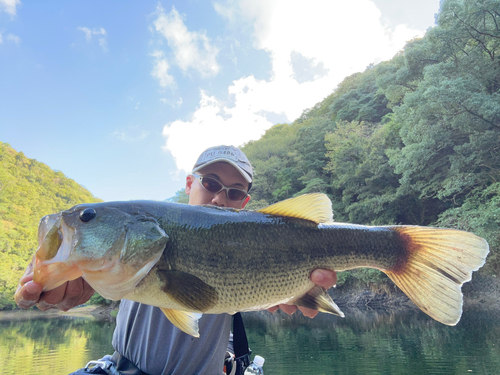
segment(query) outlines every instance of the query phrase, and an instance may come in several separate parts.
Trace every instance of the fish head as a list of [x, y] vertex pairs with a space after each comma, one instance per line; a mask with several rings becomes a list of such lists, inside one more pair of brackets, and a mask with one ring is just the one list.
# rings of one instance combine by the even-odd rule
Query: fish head
[[34, 280], [43, 285], [45, 291], [53, 289], [69, 280], [73, 280], [81, 276], [98, 292], [105, 298], [116, 300], [120, 299], [134, 289], [159, 259], [168, 241], [168, 237], [159, 225], [154, 217], [136, 211], [129, 213], [118, 204], [105, 203], [79, 205], [57, 214], [48, 215], [41, 219], [38, 234], [39, 245], [35, 255]]

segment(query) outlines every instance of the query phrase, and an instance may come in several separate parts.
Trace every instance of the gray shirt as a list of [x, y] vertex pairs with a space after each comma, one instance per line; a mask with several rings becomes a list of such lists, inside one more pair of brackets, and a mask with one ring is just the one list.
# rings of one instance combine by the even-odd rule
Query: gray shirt
[[203, 315], [199, 322], [200, 338], [195, 338], [181, 331], [170, 323], [159, 308], [127, 300], [122, 300], [117, 318], [112, 344], [115, 350], [131, 361], [144, 372], [151, 375], [182, 374], [196, 374], [221, 375], [223, 370], [224, 358], [228, 345], [232, 318], [229, 314], [211, 315]]

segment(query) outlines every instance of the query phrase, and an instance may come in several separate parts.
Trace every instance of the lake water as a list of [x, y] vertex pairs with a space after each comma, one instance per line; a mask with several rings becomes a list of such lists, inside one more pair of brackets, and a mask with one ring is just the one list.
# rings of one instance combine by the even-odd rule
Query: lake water
[[[311, 320], [300, 315], [289, 317], [281, 313], [273, 315], [266, 312], [245, 314], [244, 319], [251, 349], [266, 359], [264, 370], [266, 375], [286, 374], [500, 374], [500, 319], [488, 313], [469, 311], [465, 313], [460, 323], [454, 327], [445, 326], [432, 320], [422, 313], [412, 310], [394, 313], [380, 310], [349, 311], [345, 309], [346, 319], [324, 314]], [[115, 323], [82, 318], [24, 319], [21, 311], [18, 320], [4, 320], [0, 314], [0, 375], [65, 375], [84, 365], [90, 360], [112, 353], [111, 340]]]

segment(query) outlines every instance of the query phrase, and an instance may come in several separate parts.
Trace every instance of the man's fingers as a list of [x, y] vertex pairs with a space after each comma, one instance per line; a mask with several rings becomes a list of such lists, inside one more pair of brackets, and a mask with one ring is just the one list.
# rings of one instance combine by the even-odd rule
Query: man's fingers
[[34, 256], [31, 262], [30, 262], [26, 268], [24, 273], [20, 280], [17, 288], [16, 293], [23, 287], [26, 282], [33, 280]]
[[30, 275], [30, 273], [32, 277], [33, 273], [34, 266], [36, 259], [34, 254], [32, 258], [32, 259], [26, 268], [24, 273], [22, 279], [28, 275]]
[[280, 304], [279, 307], [280, 309], [289, 315], [292, 315], [297, 310], [297, 306], [293, 305]]
[[37, 303], [39, 299], [43, 289], [42, 285], [28, 280], [25, 284], [19, 287], [16, 293], [16, 302], [21, 309], [27, 309]]
[[305, 316], [310, 318], [314, 318], [319, 312], [319, 311], [313, 309], [300, 306], [298, 308], [302, 313]]
[[311, 281], [320, 286], [326, 289], [328, 289], [336, 285], [337, 281], [337, 276], [335, 272], [331, 270], [319, 269], [317, 269], [312, 272], [310, 277]]
[[47, 310], [52, 308], [56, 308], [63, 311], [66, 311], [72, 308], [88, 301], [95, 291], [90, 286], [82, 277], [68, 282], [50, 291], [43, 293], [37, 306], [42, 310]]
[[58, 304], [63, 301], [66, 291], [67, 282], [56, 288], [49, 291], [44, 292], [41, 297], [38, 306], [40, 309], [45, 310], [55, 307]]
[[291, 305], [281, 304], [272, 307], [268, 309], [266, 309], [272, 313], [273, 313], [280, 309], [289, 315], [291, 315], [297, 310], [297, 306]]
[[[337, 276], [334, 270], [316, 269], [311, 273], [310, 277], [311, 281], [317, 285], [322, 287], [328, 289], [336, 285], [337, 281]], [[291, 305], [282, 304], [280, 305], [271, 307], [267, 310], [273, 313], [279, 309], [283, 310], [283, 311], [289, 315], [291, 315], [297, 310], [297, 306]], [[311, 318], [315, 317], [319, 311], [304, 307], [298, 307], [303, 314], [303, 315]]]
[[[297, 306], [291, 305], [282, 304], [282, 305], [275, 306], [268, 309], [271, 313], [273, 313], [280, 309], [289, 315], [292, 315], [297, 310]], [[314, 318], [318, 313], [318, 311], [316, 310], [300, 306], [298, 308], [302, 313], [305, 316], [310, 318]]]
[[50, 309], [57, 308], [57, 305], [63, 301], [66, 293], [66, 289], [68, 282], [67, 282], [56, 288], [49, 291], [43, 293], [37, 305], [40, 310], [45, 311]]
[[[42, 293], [43, 288], [42, 285], [32, 281], [27, 276], [27, 280], [23, 285], [19, 287], [16, 296], [16, 302], [20, 308], [26, 309], [36, 304], [40, 310], [45, 311], [54, 308], [61, 310], [66, 311], [74, 307], [87, 302], [94, 293], [92, 287], [82, 278], [70, 281], [52, 290]], [[23, 278], [20, 283], [24, 283]]]
[[94, 293], [94, 291], [86, 281], [82, 278], [78, 278], [78, 279], [68, 282], [66, 287], [65, 296], [63, 300], [57, 304], [57, 308], [61, 310], [66, 311], [74, 307], [87, 302]]
[[28, 273], [30, 274], [25, 274], [20, 280], [20, 287], [24, 285], [26, 283], [33, 280], [33, 273]]
[[35, 260], [34, 254], [31, 261], [27, 266], [23, 275], [20, 280], [17, 288], [15, 294], [15, 300], [17, 305], [22, 309], [26, 309], [36, 304], [39, 298], [42, 291], [42, 285], [35, 283], [30, 283], [33, 279], [33, 271]]
[[277, 312], [275, 311], [279, 310], [279, 306], [277, 305], [278, 306], [274, 306], [268, 309], [268, 311], [270, 311], [272, 313]]

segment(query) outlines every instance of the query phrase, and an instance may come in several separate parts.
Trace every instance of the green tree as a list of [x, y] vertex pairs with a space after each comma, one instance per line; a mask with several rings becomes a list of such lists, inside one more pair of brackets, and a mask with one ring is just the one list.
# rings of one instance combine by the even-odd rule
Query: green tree
[[500, 50], [500, 36], [498, 31], [500, 3], [488, 1], [445, 1], [438, 19], [439, 27], [430, 31], [428, 36], [443, 54], [439, 63], [427, 66], [424, 70], [424, 77], [415, 91], [407, 94], [402, 105], [395, 109], [395, 120], [401, 124], [401, 135], [405, 145], [400, 152], [393, 154], [392, 161], [397, 173], [402, 173], [401, 183], [403, 189], [419, 191], [422, 199], [434, 198], [460, 205], [469, 192], [479, 186], [487, 186], [500, 179], [500, 155], [499, 151], [500, 137], [500, 67], [498, 57]]
[[384, 124], [359, 123], [355, 122], [338, 124], [337, 130], [326, 136], [329, 162], [325, 169], [330, 170], [332, 177], [332, 185], [341, 195], [341, 217], [345, 220], [355, 223], [368, 224], [421, 224], [421, 205], [417, 196], [398, 193], [399, 177], [390, 165], [388, 154], [391, 150], [399, 150], [402, 144], [398, 134], [398, 127], [394, 122], [390, 121]]
[[500, 256], [499, 252], [500, 246], [500, 181], [491, 185], [487, 189], [478, 188], [470, 193], [460, 207], [450, 209], [441, 214], [435, 225], [455, 228], [472, 232], [487, 239], [489, 243], [491, 252], [488, 258], [487, 266], [496, 274], [500, 273]]
[[294, 163], [292, 155], [290, 152], [298, 130], [300, 123], [294, 123], [292, 124], [278, 124], [269, 129], [258, 141], [252, 141], [244, 145], [242, 149], [250, 160], [254, 170], [254, 181], [251, 193], [252, 200], [247, 208], [253, 208], [257, 201], [260, 206], [276, 202], [276, 201], [292, 197], [294, 192], [300, 190], [301, 185], [298, 179], [300, 175], [297, 171], [293, 169]]
[[328, 172], [325, 168], [328, 161], [326, 154], [327, 150], [325, 144], [325, 136], [335, 130], [336, 124], [326, 117], [313, 117], [301, 123], [302, 127], [298, 131], [293, 146], [293, 152], [294, 160], [296, 164], [295, 168], [301, 176], [297, 179], [303, 184], [303, 188], [294, 194], [297, 195], [315, 192], [331, 193], [330, 184], [330, 177]]
[[423, 78], [423, 70], [428, 66], [439, 62], [440, 53], [429, 40], [430, 39], [426, 37], [412, 40], [406, 44], [402, 51], [389, 61], [383, 62], [376, 67], [376, 84], [386, 97], [388, 102], [387, 106], [392, 109], [402, 104], [406, 94], [413, 92], [417, 89], [420, 82]]
[[61, 211], [79, 203], [100, 201], [83, 187], [72, 180], [65, 177], [63, 173], [54, 171], [46, 165], [35, 160], [27, 158], [22, 152], [17, 152], [6, 143], [0, 142], [0, 309], [14, 307], [13, 296], [18, 281], [31, 258], [37, 248], [37, 230], [39, 220], [45, 215]]
[[179, 203], [188, 204], [189, 202], [189, 197], [187, 194], [186, 195], [185, 188], [182, 189], [176, 192], [174, 196], [166, 200], [166, 201]]
[[345, 79], [339, 86], [334, 95], [335, 99], [330, 106], [330, 112], [329, 114], [332, 119], [343, 121], [357, 121], [380, 122], [383, 117], [392, 111], [387, 106], [388, 102], [387, 98], [379, 88], [376, 81], [377, 77], [377, 70], [371, 64], [364, 73], [357, 73]]

